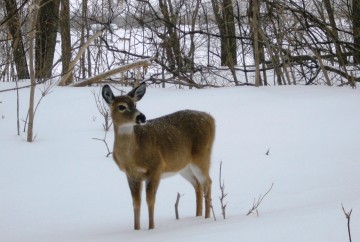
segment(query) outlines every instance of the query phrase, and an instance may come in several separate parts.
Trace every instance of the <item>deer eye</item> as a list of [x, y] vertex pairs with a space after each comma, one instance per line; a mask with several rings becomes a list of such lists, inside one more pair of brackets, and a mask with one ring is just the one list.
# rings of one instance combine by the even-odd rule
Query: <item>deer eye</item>
[[122, 105], [119, 105], [118, 108], [121, 112], [122, 111], [126, 110], [126, 106]]

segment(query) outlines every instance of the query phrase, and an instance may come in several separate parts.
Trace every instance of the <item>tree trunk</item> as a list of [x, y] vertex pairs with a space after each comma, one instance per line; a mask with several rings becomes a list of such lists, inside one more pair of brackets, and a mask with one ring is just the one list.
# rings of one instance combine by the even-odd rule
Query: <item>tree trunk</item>
[[29, 48], [30, 70], [30, 78], [31, 82], [30, 93], [29, 107], [28, 114], [29, 119], [28, 123], [27, 138], [27, 142], [33, 142], [34, 139], [33, 134], [34, 111], [34, 103], [35, 89], [36, 83], [35, 79], [34, 60], [34, 47], [35, 31], [38, 15], [39, 4], [40, 0], [34, 0], [33, 6], [34, 5], [31, 15], [30, 21], [32, 21], [31, 24], [31, 30], [29, 36], [29, 41], [30, 43]]
[[331, 26], [330, 33], [327, 34], [331, 37], [332, 41], [335, 45], [335, 47], [336, 55], [341, 66], [345, 66], [346, 58], [345, 60], [342, 54], [341, 46], [339, 42], [339, 37], [335, 19], [333, 7], [330, 0], [324, 0], [325, 9], [326, 9], [330, 23]]
[[60, 0], [41, 0], [41, 3], [39, 11], [39, 15], [37, 25], [36, 41], [35, 56], [35, 74], [36, 78], [50, 78], [52, 73], [52, 68], [53, 62], [56, 43], [57, 31], [59, 19], [59, 6]]
[[[195, 44], [194, 39], [195, 35], [191, 33], [190, 38], [190, 48], [188, 56], [185, 63], [187, 69], [190, 69], [190, 80], [193, 81], [194, 70], [195, 68], [194, 62], [195, 56]], [[200, 4], [201, 0], [197, 0], [195, 4], [195, 10], [191, 11], [192, 12], [191, 21], [191, 31], [195, 31], [196, 19], [198, 15]]]
[[[180, 47], [180, 42], [178, 36], [177, 31], [175, 27], [177, 23], [178, 14], [174, 13], [170, 0], [159, 0], [159, 4], [161, 12], [163, 15], [166, 28], [166, 32], [163, 37], [163, 49], [164, 47], [170, 65], [170, 69], [176, 72], [180, 71], [183, 67], [183, 60]], [[169, 1], [169, 3], [166, 2]]]
[[[244, 32], [242, 28], [241, 14], [240, 9], [239, 1], [236, 1], [237, 14], [236, 17], [238, 28], [240, 40], [241, 48], [241, 53], [244, 72], [245, 76], [246, 84], [250, 83], [249, 82], [248, 77], [247, 65], [246, 60], [245, 48], [245, 44], [243, 38], [242, 38], [244, 33], [242, 32]], [[246, 36], [246, 33], [245, 34]]]
[[356, 64], [360, 64], [360, 13], [360, 0], [353, 0], [352, 3], [352, 15], [353, 25], [354, 45], [354, 61]]
[[223, 0], [223, 9], [224, 7], [223, 14], [223, 22], [225, 33], [221, 41], [221, 58], [224, 65], [228, 66], [232, 66], [237, 65], [237, 53], [236, 38], [233, 37], [236, 36], [235, 27], [235, 21], [233, 9], [233, 5], [232, 0]]
[[[61, 41], [62, 63], [62, 76], [64, 76], [67, 72], [71, 71], [72, 72], [73, 71], [69, 69], [69, 67], [71, 60], [71, 46], [70, 25], [70, 17], [69, 4], [69, 0], [61, 0], [60, 24], [61, 36]], [[60, 83], [60, 85], [67, 85], [72, 83], [73, 81], [73, 76], [71, 73], [68, 78], [63, 82], [65, 83]]]
[[12, 39], [12, 51], [14, 58], [18, 79], [29, 79], [30, 77], [28, 69], [27, 61], [21, 34], [21, 24], [20, 17], [17, 11], [16, 12], [17, 7], [16, 0], [5, 0], [6, 13], [8, 15], [12, 14], [7, 22], [8, 24], [9, 31], [11, 35]]
[[[232, 0], [222, 0], [222, 3], [220, 3], [216, 0], [212, 0], [212, 5], [216, 21], [216, 23], [218, 26], [221, 37], [220, 36], [221, 52], [221, 65], [228, 66], [234, 78], [235, 86], [239, 84], [236, 76], [235, 65], [237, 65], [237, 51], [235, 25], [234, 8]], [[220, 11], [220, 6], [222, 8]]]
[[259, 18], [259, 10], [260, 12], [259, 4], [258, 0], [251, 0], [250, 3], [250, 7], [249, 11], [250, 17], [250, 23], [251, 29], [253, 36], [253, 47], [254, 51], [255, 69], [255, 85], [256, 87], [264, 85], [262, 83], [262, 81], [260, 75], [260, 60], [261, 54], [260, 56], [259, 37], [259, 33], [258, 28], [260, 27]]
[[[216, 21], [220, 32], [221, 38], [220, 37], [221, 45], [221, 65], [226, 66], [232, 66], [237, 65], [237, 57], [236, 53], [237, 53], [235, 25], [235, 21], [233, 9], [233, 5], [232, 0], [223, 0], [222, 4], [216, 0], [212, 0], [212, 5], [214, 12]], [[222, 6], [222, 12], [219, 7], [219, 6]]]

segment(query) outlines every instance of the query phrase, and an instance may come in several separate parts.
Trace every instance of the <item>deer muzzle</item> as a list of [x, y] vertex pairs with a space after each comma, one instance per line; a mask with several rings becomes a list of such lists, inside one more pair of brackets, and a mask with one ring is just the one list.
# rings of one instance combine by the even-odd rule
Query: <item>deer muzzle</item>
[[140, 113], [136, 116], [136, 123], [138, 124], [142, 124], [146, 123], [146, 116], [144, 114]]

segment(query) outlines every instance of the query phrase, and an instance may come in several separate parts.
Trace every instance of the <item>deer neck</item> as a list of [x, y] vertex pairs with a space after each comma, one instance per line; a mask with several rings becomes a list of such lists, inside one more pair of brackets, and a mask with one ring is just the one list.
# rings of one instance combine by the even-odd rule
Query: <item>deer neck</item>
[[125, 123], [127, 124], [118, 125], [114, 125], [115, 147], [122, 149], [124, 149], [128, 151], [133, 145], [135, 141], [135, 135], [134, 131], [135, 127], [136, 124], [130, 123]]
[[121, 170], [126, 170], [126, 167], [129, 165], [128, 162], [132, 156], [133, 151], [134, 147], [136, 147], [135, 141], [134, 126], [137, 124], [133, 124], [127, 123], [129, 124], [115, 125], [114, 126], [114, 148], [113, 152], [114, 158], [116, 162], [119, 166]]
[[114, 125], [114, 133], [115, 137], [133, 136], [134, 134], [134, 129], [136, 124], [134, 123], [127, 123], [119, 125]]

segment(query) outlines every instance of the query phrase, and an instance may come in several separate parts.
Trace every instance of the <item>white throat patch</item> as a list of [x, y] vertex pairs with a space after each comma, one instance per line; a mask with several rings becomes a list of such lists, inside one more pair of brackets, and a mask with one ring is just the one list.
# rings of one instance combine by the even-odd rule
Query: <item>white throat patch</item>
[[135, 124], [131, 123], [129, 123], [119, 126], [118, 133], [120, 135], [128, 135], [133, 133], [134, 127]]

